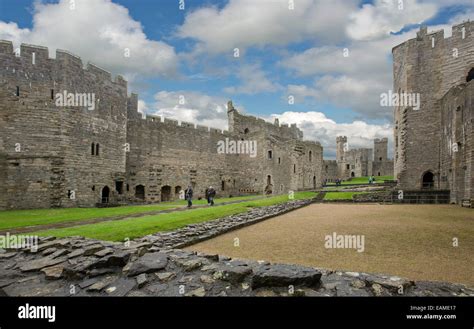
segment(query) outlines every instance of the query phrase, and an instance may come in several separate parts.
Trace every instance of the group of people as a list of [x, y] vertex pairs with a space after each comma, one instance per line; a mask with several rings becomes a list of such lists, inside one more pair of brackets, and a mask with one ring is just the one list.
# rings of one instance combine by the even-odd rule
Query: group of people
[[369, 184], [373, 184], [375, 181], [375, 177], [373, 176], [369, 176], [369, 180], [368, 178]]
[[[206, 189], [205, 194], [209, 207], [214, 205], [214, 199], [216, 195], [216, 191], [212, 186], [208, 186], [210, 187]], [[193, 188], [190, 184], [187, 189], [185, 191], [185, 200], [186, 198], [188, 204], [188, 208], [192, 207], [193, 192]]]

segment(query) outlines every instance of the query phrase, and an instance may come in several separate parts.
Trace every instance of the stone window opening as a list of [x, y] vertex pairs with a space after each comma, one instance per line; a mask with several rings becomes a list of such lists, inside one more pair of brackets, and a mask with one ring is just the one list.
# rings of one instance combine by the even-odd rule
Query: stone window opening
[[117, 192], [119, 195], [123, 194], [123, 181], [116, 181], [115, 184], [115, 188]]
[[248, 134], [249, 133], [249, 129], [247, 128], [245, 128], [244, 133], [244, 134]]
[[51, 100], [54, 100], [54, 89], [51, 89]]
[[278, 160], [278, 164], [281, 164], [281, 158], [279, 156]]
[[99, 143], [96, 144], [95, 155], [98, 156], [99, 156], [99, 147], [100, 147]]
[[474, 79], [474, 68], [471, 68], [471, 69], [468, 74], [466, 78], [466, 82], [469, 82]]
[[91, 143], [91, 155], [95, 155], [95, 144], [93, 143]]
[[19, 97], [20, 95], [20, 87], [18, 86], [16, 86], [16, 96]]
[[271, 175], [268, 175], [267, 178], [267, 185], [271, 185]]
[[379, 161], [382, 161], [382, 157], [381, 158], [380, 156]]
[[223, 179], [221, 182], [221, 190], [224, 191], [225, 191], [225, 182]]
[[270, 149], [268, 152], [268, 158], [270, 161], [273, 157], [272, 151]]
[[312, 151], [309, 151], [309, 162], [312, 162]]
[[350, 169], [350, 165], [348, 163], [346, 166], [346, 169]]
[[93, 190], [91, 191], [95, 191], [95, 185], [93, 185], [91, 189]]
[[296, 173], [296, 164], [294, 164], [293, 167], [293, 173]]

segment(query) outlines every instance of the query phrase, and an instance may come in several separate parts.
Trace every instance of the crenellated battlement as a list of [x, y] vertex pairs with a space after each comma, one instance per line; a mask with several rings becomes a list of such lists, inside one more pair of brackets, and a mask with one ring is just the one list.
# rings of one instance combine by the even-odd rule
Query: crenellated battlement
[[4, 56], [8, 58], [13, 62], [25, 67], [25, 71], [31, 71], [36, 65], [39, 68], [44, 68], [44, 65], [56, 66], [61, 71], [75, 70], [82, 69], [85, 73], [94, 75], [97, 81], [108, 81], [126, 88], [127, 82], [122, 76], [118, 75], [113, 78], [110, 72], [90, 62], [84, 67], [82, 59], [78, 56], [68, 51], [60, 49], [56, 49], [56, 58], [49, 58], [49, 48], [41, 46], [22, 43], [19, 48], [15, 50], [12, 42], [7, 40], [0, 40], [0, 56]]
[[199, 132], [216, 133], [224, 135], [228, 135], [229, 131], [221, 129], [200, 125], [196, 125], [195, 123], [183, 121], [179, 121], [175, 119], [167, 118], [160, 116], [156, 115], [146, 114], [142, 119], [157, 129], [162, 129], [166, 127], [169, 128], [184, 128], [190, 130], [194, 130]]
[[427, 26], [422, 26], [417, 33], [416, 37], [408, 40], [392, 48], [392, 53], [403, 48], [422, 44], [423, 47], [417, 49], [426, 49], [426, 50], [435, 48], [440, 45], [448, 45], [453, 47], [467, 39], [474, 37], [474, 21], [468, 21], [455, 25], [451, 26], [451, 35], [447, 37], [445, 35], [445, 30], [440, 30], [428, 32]]

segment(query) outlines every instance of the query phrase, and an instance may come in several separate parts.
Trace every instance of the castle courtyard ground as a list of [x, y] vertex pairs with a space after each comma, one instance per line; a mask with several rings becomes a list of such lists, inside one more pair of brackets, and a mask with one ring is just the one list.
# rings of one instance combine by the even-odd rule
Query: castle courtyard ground
[[[474, 285], [474, 212], [470, 209], [452, 205], [387, 205], [365, 204], [313, 204], [278, 217], [190, 246], [188, 250], [225, 255], [234, 258], [261, 260], [280, 263], [290, 263], [329, 269], [397, 275], [414, 280], [446, 281]], [[325, 249], [325, 236], [335, 234], [342, 235], [357, 235], [364, 236], [364, 252], [359, 252], [354, 249]]]

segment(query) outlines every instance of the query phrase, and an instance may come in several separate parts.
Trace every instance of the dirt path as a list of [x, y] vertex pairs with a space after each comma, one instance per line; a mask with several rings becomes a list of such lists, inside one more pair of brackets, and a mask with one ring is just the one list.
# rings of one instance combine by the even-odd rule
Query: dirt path
[[[309, 206], [239, 230], [228, 233], [207, 241], [191, 246], [185, 249], [239, 258], [298, 264], [324, 268], [363, 272], [386, 273], [418, 280], [433, 280], [474, 284], [474, 257], [474, 210], [453, 205], [388, 205], [366, 204], [314, 204]], [[342, 235], [353, 235], [364, 236], [364, 252], [358, 252], [354, 249], [325, 249], [326, 236], [334, 234]], [[458, 247], [452, 245], [454, 241], [458, 241]]]

